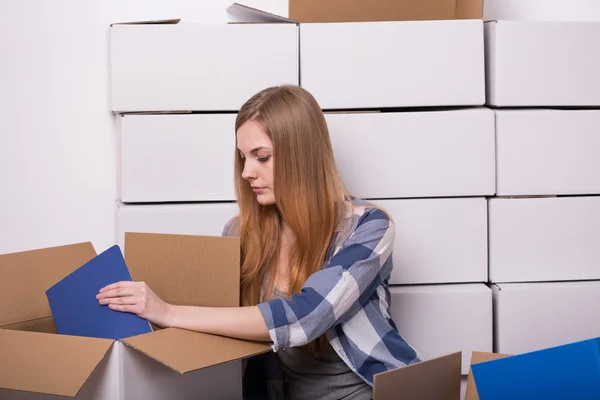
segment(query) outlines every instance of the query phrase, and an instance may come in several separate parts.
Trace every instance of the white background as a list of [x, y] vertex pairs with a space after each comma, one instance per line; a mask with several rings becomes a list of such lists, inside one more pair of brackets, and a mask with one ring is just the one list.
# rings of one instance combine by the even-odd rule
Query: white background
[[[225, 22], [229, 19], [225, 10], [234, 0], [86, 0], [25, 0], [0, 2], [0, 191], [0, 254], [91, 240], [98, 253], [116, 243], [116, 210], [117, 190], [116, 135], [114, 117], [108, 110], [107, 38], [109, 25], [115, 22], [179, 17], [185, 21], [204, 22]], [[273, 9], [273, 4], [282, 7], [276, 0], [254, 0], [255, 5]]]

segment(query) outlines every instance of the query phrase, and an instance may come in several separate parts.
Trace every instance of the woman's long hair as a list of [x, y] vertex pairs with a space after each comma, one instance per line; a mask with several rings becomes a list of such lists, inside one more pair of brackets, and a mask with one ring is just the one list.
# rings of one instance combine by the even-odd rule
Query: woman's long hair
[[[335, 163], [327, 125], [319, 105], [312, 95], [298, 86], [285, 85], [266, 89], [256, 94], [244, 104], [237, 115], [235, 131], [250, 120], [258, 124], [272, 141], [273, 147], [275, 205], [263, 206], [258, 203], [249, 182], [241, 177], [245, 162], [236, 150], [235, 169], [235, 189], [240, 212], [237, 221], [241, 245], [241, 305], [257, 305], [262, 299], [262, 294], [269, 294], [273, 287], [275, 271], [271, 267], [279, 249], [280, 242], [279, 235], [284, 220], [296, 236], [289, 251], [289, 295], [298, 293], [310, 275], [321, 269], [332, 238], [350, 205], [344, 200], [347, 192], [339, 176]], [[310, 352], [317, 356], [322, 353], [327, 343], [324, 335], [309, 345]]]

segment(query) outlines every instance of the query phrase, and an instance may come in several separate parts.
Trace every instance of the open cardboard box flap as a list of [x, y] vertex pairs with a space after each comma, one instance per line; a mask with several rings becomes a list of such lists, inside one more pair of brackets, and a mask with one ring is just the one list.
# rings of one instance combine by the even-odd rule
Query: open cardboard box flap
[[194, 332], [185, 330], [170, 328], [121, 340], [125, 344], [147, 355], [179, 373], [185, 373], [231, 361], [243, 359], [259, 354], [271, 351], [271, 347], [265, 344]]
[[78, 244], [0, 255], [0, 282], [2, 282], [2, 289], [0, 293], [0, 327], [23, 322], [30, 321], [51, 316], [51, 311], [45, 293], [47, 289], [84, 264], [92, 259], [97, 255], [91, 243], [87, 242]]
[[251, 0], [239, 0], [228, 7], [227, 11], [237, 19], [242, 19], [248, 22], [287, 22], [310, 23], [349, 22], [402, 21], [473, 19], [481, 19], [483, 14], [483, 0], [330, 0], [326, 1], [318, 0], [289, 0], [288, 15], [279, 15], [254, 8]]
[[112, 345], [113, 341], [109, 339], [101, 339], [0, 329], [0, 388], [65, 396], [75, 396]]
[[2, 287], [0, 294], [0, 355], [0, 388], [67, 396], [74, 396], [112, 345], [113, 340], [64, 336], [44, 333], [32, 332], [38, 330], [45, 332], [55, 331], [51, 316], [51, 312], [45, 293], [48, 288], [96, 256], [93, 246], [88, 242], [78, 244], [0, 255], [0, 280]]

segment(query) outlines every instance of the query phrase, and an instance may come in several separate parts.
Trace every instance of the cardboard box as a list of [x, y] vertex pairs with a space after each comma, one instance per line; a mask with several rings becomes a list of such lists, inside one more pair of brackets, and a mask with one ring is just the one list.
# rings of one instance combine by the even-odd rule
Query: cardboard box
[[597, 49], [600, 38], [600, 22], [542, 22], [494, 21], [485, 23], [487, 100], [487, 104], [500, 107], [534, 106], [600, 106], [600, 54]]
[[235, 201], [234, 180], [235, 128], [236, 114], [188, 114], [186, 115], [122, 115], [118, 118], [120, 137], [120, 199], [124, 202], [217, 201]]
[[198, 203], [194, 204], [164, 204], [142, 205], [131, 205], [117, 204], [117, 244], [125, 250], [125, 232], [131, 232], [173, 234], [216, 236], [220, 236], [227, 222], [239, 213], [239, 209], [236, 203]]
[[326, 113], [335, 158], [343, 180], [351, 193], [363, 198], [441, 197], [494, 195], [495, 191], [495, 144], [493, 111], [483, 108], [467, 110], [377, 113]]
[[432, 20], [473, 19], [481, 19], [483, 6], [482, 0], [406, 0], [402, 1], [394, 0], [330, 0], [326, 3], [316, 0], [295, 0], [273, 1], [240, 0], [230, 7], [230, 12], [235, 13], [241, 8], [259, 8], [263, 11], [303, 23], [312, 22], [352, 22], [385, 21]]
[[175, 24], [115, 24], [110, 27], [110, 110], [114, 112], [163, 111], [236, 111], [253, 95], [266, 87], [281, 84], [299, 84], [298, 26], [290, 23], [240, 24], [208, 24], [179, 22]]
[[300, 28], [300, 57], [301, 85], [313, 94], [323, 109], [353, 109], [440, 106], [476, 106], [485, 104], [484, 51], [483, 22], [479, 20], [376, 22], [356, 23], [302, 24]]
[[600, 197], [565, 197], [563, 198], [517, 198], [513, 199], [497, 198], [489, 200], [489, 275], [492, 282], [514, 282], [578, 280], [600, 279], [600, 270], [597, 263], [600, 258], [600, 233], [596, 228], [600, 223]]
[[417, 349], [423, 359], [428, 360], [458, 351], [462, 352], [462, 374], [467, 376], [469, 362], [472, 351], [492, 351], [492, 290], [483, 284], [463, 284], [461, 285], [428, 285], [391, 287], [391, 316], [397, 326], [398, 330], [405, 340]]
[[494, 323], [495, 353], [520, 354], [560, 345], [566, 343], [597, 337], [600, 330], [600, 310], [590, 305], [596, 304], [600, 295], [600, 281], [590, 281], [588, 282], [560, 282], [497, 284], [492, 286], [494, 301]]
[[594, 0], [490, 0], [485, 0], [483, 6], [483, 20], [508, 20], [531, 21], [600, 21], [600, 3]]
[[[174, 394], [178, 398], [216, 397], [223, 398], [239, 398], [241, 394], [241, 359], [271, 350], [267, 344], [244, 341], [170, 328], [121, 340], [118, 348], [113, 340], [57, 335], [45, 295], [45, 290], [96, 255], [90, 242], [0, 256], [0, 272], [4, 288], [0, 295], [2, 310], [0, 317], [0, 394], [2, 398], [18, 398], [23, 392], [68, 397], [111, 399], [164, 398]], [[164, 300], [173, 304], [216, 306], [239, 306], [239, 238], [141, 234], [128, 234], [125, 257], [133, 279], [145, 281]]]
[[590, 110], [496, 110], [497, 196], [584, 194], [600, 194], [600, 134], [598, 130], [600, 123], [600, 111]]
[[487, 200], [483, 198], [449, 198], [440, 199], [375, 200], [374, 203], [383, 207], [390, 215], [396, 226], [396, 237], [394, 251], [394, 264], [390, 284], [421, 284], [475, 282], [487, 282]]

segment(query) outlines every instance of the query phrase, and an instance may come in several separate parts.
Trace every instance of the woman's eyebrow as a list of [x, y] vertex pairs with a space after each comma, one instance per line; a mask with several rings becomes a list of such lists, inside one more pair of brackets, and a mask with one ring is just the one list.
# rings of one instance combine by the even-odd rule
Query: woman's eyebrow
[[[256, 154], [259, 150], [263, 149], [268, 150], [272, 150], [268, 147], [262, 146], [260, 146], [253, 149], [248, 153], [251, 154]], [[243, 152], [239, 149], [237, 150], [241, 153]]]

